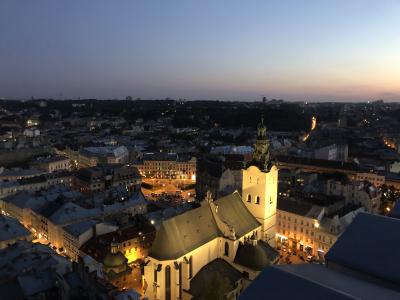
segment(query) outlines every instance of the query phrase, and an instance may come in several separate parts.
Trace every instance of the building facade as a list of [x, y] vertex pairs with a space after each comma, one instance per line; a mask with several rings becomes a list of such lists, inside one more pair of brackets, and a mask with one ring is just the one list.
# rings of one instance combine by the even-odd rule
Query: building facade
[[76, 174], [73, 182], [75, 189], [85, 194], [89, 194], [98, 193], [114, 187], [123, 187], [130, 191], [139, 191], [141, 184], [141, 177], [136, 168], [131, 166], [126, 166], [115, 164], [110, 165], [103, 165], [94, 167], [82, 168]]
[[174, 179], [187, 180], [196, 181], [196, 158], [194, 157], [187, 159], [179, 157], [176, 153], [169, 153], [165, 154], [157, 153], [147, 153], [143, 155], [143, 160], [135, 165], [139, 170], [142, 175], [147, 178], [164, 179]]

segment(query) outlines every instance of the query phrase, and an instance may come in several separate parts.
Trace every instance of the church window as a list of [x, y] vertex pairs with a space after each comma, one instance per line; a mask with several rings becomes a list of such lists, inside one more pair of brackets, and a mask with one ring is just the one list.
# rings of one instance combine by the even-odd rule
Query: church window
[[154, 281], [157, 285], [158, 278], [157, 277], [157, 270], [155, 267], [154, 272]]
[[247, 197], [247, 202], [251, 202], [251, 196], [249, 193]]
[[228, 242], [225, 242], [224, 253], [225, 256], [229, 256], [229, 246]]
[[165, 271], [165, 282], [166, 280], [165, 287], [166, 285], [165, 292], [165, 299], [167, 300], [171, 300], [171, 275], [170, 266], [166, 266]]
[[259, 178], [257, 178], [257, 184], [259, 184]]
[[251, 183], [252, 179], [251, 180], [251, 175], [249, 178], [249, 183]]
[[192, 278], [193, 274], [193, 257], [191, 256], [189, 260], [189, 278]]
[[270, 204], [272, 204], [273, 203], [272, 198], [271, 196], [270, 198]]
[[180, 262], [179, 267], [179, 299], [182, 299], [182, 265]]
[[260, 204], [260, 197], [258, 196], [257, 195], [255, 203], [258, 204]]

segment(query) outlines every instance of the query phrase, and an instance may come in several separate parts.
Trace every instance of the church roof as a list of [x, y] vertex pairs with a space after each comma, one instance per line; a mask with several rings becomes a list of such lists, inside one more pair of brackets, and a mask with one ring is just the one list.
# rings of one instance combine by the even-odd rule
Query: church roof
[[[214, 239], [223, 235], [214, 218], [211, 208], [208, 204], [204, 203], [201, 207], [191, 210], [167, 220], [162, 223], [151, 248], [148, 256], [161, 260], [176, 259], [188, 253]], [[225, 222], [229, 223], [235, 230], [236, 236], [240, 237], [261, 225], [251, 214], [244, 205], [238, 191], [231, 194], [215, 201], [218, 206], [218, 211], [217, 215]]]
[[235, 284], [242, 278], [242, 274], [236, 269], [223, 259], [217, 258], [200, 269], [200, 270], [193, 278], [190, 282], [190, 289], [189, 291], [192, 296], [194, 300], [201, 299], [205, 299], [204, 294], [205, 289], [209, 289], [211, 284], [218, 285], [223, 289], [223, 294], [231, 291], [235, 288]]
[[218, 213], [221, 217], [224, 220], [234, 227], [236, 236], [240, 237], [248, 233], [256, 228], [260, 226], [260, 224], [245, 206], [242, 201], [240, 194], [236, 190], [235, 192], [219, 199], [214, 202], [218, 205]]
[[148, 255], [160, 260], [165, 260], [178, 258], [204, 244], [220, 235], [220, 232], [212, 215], [211, 208], [207, 205], [202, 205], [202, 206], [166, 220], [162, 223], [151, 248]]
[[279, 257], [279, 253], [268, 244], [260, 240], [254, 245], [247, 243], [240, 245], [238, 249], [235, 257], [234, 262], [238, 264], [253, 270], [260, 271], [266, 267], [274, 263]]

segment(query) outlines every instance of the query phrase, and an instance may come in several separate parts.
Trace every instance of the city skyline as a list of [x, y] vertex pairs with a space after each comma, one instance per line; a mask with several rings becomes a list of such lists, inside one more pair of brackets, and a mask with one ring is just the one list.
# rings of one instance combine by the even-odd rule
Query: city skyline
[[7, 29], [0, 32], [0, 97], [13, 98], [47, 97], [52, 98], [124, 98], [129, 95], [146, 99], [170, 98], [237, 100], [258, 100], [263, 96], [294, 101], [363, 101], [379, 99], [390, 101], [400, 101], [400, 18], [400, 2], [395, 0], [381, 1], [292, 1], [284, 3], [277, 1], [254, 1], [246, 4], [240, 1], [192, 1], [144, 2], [122, 1], [117, 3], [104, 1], [65, 2], [41, 1], [6, 1], [0, 3], [0, 27]]

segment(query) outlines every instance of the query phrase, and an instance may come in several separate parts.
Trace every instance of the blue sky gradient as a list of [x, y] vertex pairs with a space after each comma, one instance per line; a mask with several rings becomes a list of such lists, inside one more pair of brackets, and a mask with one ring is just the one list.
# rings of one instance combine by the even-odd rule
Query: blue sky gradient
[[400, 0], [287, 0], [247, 0], [140, 0], [67, 0], [1, 0], [0, 5], [0, 97], [43, 97], [66, 98], [74, 97], [121, 98], [128, 96], [156, 99], [165, 97], [194, 99], [259, 100], [262, 96], [292, 100], [324, 101], [369, 100], [382, 98], [391, 101], [400, 100]]

